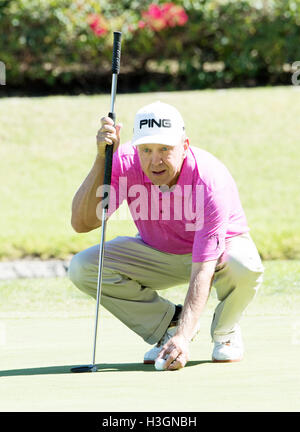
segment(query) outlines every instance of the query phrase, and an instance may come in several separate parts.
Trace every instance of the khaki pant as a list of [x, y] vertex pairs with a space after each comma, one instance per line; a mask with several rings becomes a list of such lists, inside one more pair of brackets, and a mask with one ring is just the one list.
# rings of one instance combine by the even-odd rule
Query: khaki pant
[[[192, 260], [192, 254], [178, 255], [161, 252], [147, 245], [138, 237], [118, 237], [105, 243], [102, 284], [101, 304], [128, 327], [150, 344], [156, 344], [165, 332], [173, 316], [175, 309], [175, 305], [159, 295], [157, 291], [186, 283], [188, 287], [191, 272]], [[235, 329], [246, 307], [254, 297], [262, 281], [263, 267], [255, 245], [248, 233], [228, 239], [226, 254], [216, 268], [213, 284], [216, 289], [219, 302], [215, 312], [211, 327], [211, 334], [214, 341], [225, 341]], [[70, 279], [81, 290], [96, 299], [99, 249], [99, 244], [78, 253], [72, 258], [68, 272]]]

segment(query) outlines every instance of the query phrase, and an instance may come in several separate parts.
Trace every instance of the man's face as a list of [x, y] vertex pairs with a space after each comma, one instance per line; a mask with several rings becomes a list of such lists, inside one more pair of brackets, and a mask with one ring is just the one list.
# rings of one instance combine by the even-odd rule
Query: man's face
[[178, 179], [188, 146], [188, 139], [175, 146], [171, 146], [160, 144], [142, 144], [137, 146], [141, 165], [143, 171], [152, 182], [154, 184], [159, 186], [164, 185], [172, 186], [175, 185]]

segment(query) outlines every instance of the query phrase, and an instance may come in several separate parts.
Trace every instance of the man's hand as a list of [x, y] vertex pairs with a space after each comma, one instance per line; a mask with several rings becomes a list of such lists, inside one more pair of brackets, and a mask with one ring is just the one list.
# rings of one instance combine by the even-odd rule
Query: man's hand
[[115, 126], [113, 120], [109, 117], [102, 117], [101, 120], [101, 127], [97, 134], [97, 144], [98, 156], [105, 159], [105, 151], [106, 145], [114, 145], [114, 153], [120, 144], [120, 130], [122, 126], [120, 123]]
[[183, 368], [186, 364], [189, 359], [189, 342], [182, 336], [175, 334], [163, 347], [159, 354], [157, 358], [166, 358], [165, 367], [166, 370], [175, 370]]
[[192, 264], [191, 278], [188, 292], [186, 296], [184, 305], [175, 335], [164, 345], [157, 358], [161, 358], [166, 359], [165, 366], [165, 370], [174, 370], [182, 368], [185, 366], [189, 358], [189, 343], [193, 338], [197, 329], [197, 324], [208, 298], [213, 278], [217, 259], [205, 262]]

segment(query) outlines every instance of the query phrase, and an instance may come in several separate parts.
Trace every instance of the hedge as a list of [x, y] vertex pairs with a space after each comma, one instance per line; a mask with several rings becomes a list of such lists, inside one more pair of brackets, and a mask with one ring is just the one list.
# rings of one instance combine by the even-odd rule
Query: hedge
[[6, 90], [17, 88], [32, 89], [38, 87], [51, 89], [84, 90], [107, 88], [110, 73], [112, 42], [112, 32], [117, 29], [123, 32], [122, 45], [121, 74], [119, 81], [119, 90], [188, 89], [225, 86], [291, 84], [291, 64], [300, 59], [300, 0], [215, 0], [180, 0], [171, 2], [148, 0], [104, 0], [100, 2], [96, 0], [3, 0], [0, 4], [0, 60], [6, 64]]

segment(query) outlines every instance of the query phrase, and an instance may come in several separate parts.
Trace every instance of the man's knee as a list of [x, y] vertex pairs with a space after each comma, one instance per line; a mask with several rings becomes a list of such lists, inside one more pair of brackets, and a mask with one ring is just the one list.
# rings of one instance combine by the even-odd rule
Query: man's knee
[[[99, 251], [95, 250], [91, 249], [84, 250], [74, 255], [69, 265], [68, 272], [68, 277], [74, 284], [78, 288], [82, 291], [94, 297], [96, 296], [98, 273], [98, 257]], [[127, 278], [118, 274], [114, 269], [108, 268], [105, 262], [105, 256], [102, 271], [102, 292], [104, 295], [107, 289], [106, 285], [112, 286], [113, 285], [120, 285], [123, 279]]]
[[83, 252], [80, 252], [73, 256], [73, 257], [69, 265], [68, 272], [68, 276], [71, 281], [78, 287], [80, 287], [83, 283], [85, 278], [86, 270], [87, 272], [86, 265], [86, 259], [85, 261]]
[[233, 278], [236, 282], [236, 286], [240, 286], [243, 290], [244, 294], [248, 294], [251, 297], [255, 295], [261, 285], [263, 281], [264, 269], [262, 263], [257, 263], [254, 265], [246, 265], [242, 263], [232, 259], [231, 266], [231, 270]]

